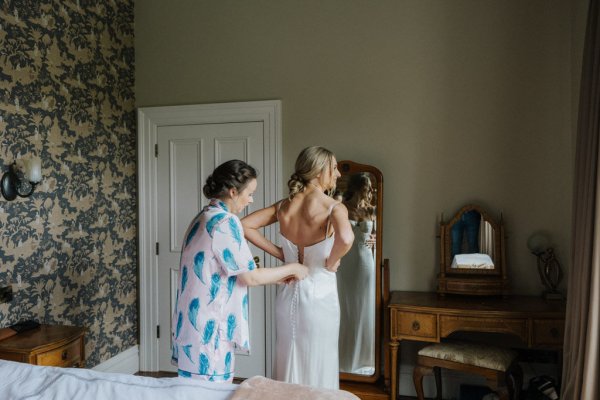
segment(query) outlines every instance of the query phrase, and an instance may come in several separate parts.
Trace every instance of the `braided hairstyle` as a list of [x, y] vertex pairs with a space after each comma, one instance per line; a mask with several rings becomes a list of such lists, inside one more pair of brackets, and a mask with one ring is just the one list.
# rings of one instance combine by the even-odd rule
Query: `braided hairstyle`
[[303, 192], [310, 181], [321, 173], [328, 170], [332, 174], [334, 155], [331, 151], [319, 146], [311, 146], [302, 150], [297, 159], [295, 165], [295, 171], [291, 176], [288, 182], [289, 196], [290, 201], [297, 193]]
[[203, 193], [208, 199], [215, 198], [221, 199], [228, 196], [229, 189], [235, 188], [239, 192], [243, 191], [252, 179], [256, 179], [257, 173], [253, 167], [241, 160], [230, 160], [220, 165], [209, 175], [203, 188]]

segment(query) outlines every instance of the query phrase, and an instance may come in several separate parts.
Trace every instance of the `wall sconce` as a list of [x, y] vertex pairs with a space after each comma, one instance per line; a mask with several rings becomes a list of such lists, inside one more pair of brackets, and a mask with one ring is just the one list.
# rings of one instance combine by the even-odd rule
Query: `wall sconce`
[[553, 248], [550, 243], [550, 239], [544, 233], [534, 233], [528, 238], [527, 245], [532, 254], [536, 255], [538, 272], [541, 280], [546, 289], [543, 293], [543, 297], [547, 300], [561, 300], [564, 298], [557, 288], [563, 277], [563, 273], [560, 265], [555, 255]]
[[14, 200], [17, 196], [24, 197], [29, 197], [34, 191], [36, 185], [42, 180], [41, 167], [41, 161], [39, 157], [33, 157], [27, 160], [20, 160], [19, 165], [15, 162], [10, 165], [8, 170], [3, 175], [0, 182], [0, 189], [4, 198], [9, 201]]

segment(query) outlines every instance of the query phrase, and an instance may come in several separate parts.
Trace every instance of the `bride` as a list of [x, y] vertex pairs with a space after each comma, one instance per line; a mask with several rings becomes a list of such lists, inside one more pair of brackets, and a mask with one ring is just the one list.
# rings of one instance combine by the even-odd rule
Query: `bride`
[[[301, 281], [295, 281], [282, 287], [277, 296], [276, 307], [276, 327], [277, 339], [276, 348], [275, 379], [287, 382], [303, 384], [322, 388], [339, 389], [339, 366], [338, 347], [340, 312], [336, 278], [336, 272], [342, 258], [352, 246], [354, 236], [348, 218], [348, 212], [345, 206], [325, 194], [334, 188], [337, 179], [340, 175], [335, 157], [331, 151], [314, 145], [303, 150], [296, 160], [295, 171], [288, 183], [289, 197], [271, 206], [253, 213], [242, 220], [246, 237], [250, 242], [274, 256], [286, 262], [300, 262], [309, 267], [309, 276]], [[281, 248], [269, 241], [260, 233], [259, 229], [279, 221]]]

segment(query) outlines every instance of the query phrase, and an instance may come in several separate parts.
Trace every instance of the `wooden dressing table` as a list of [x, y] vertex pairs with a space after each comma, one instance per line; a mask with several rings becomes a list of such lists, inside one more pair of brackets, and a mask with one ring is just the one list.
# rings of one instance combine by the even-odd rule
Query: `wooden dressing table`
[[489, 332], [515, 335], [528, 347], [558, 349], [562, 348], [564, 332], [565, 306], [564, 301], [546, 301], [536, 296], [516, 296], [494, 297], [441, 295], [435, 293], [423, 292], [392, 291], [389, 303], [390, 351], [390, 378], [391, 382], [386, 382], [386, 387], [391, 387], [391, 399], [396, 400], [398, 393], [398, 353], [401, 340], [411, 340], [427, 342], [439, 342], [455, 331]]

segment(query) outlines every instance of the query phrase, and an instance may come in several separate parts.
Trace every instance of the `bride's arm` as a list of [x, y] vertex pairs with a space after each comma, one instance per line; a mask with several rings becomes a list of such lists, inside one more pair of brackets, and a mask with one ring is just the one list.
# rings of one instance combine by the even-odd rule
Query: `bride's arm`
[[284, 258], [282, 249], [274, 244], [263, 236], [259, 229], [277, 222], [277, 203], [269, 207], [256, 211], [245, 217], [241, 220], [244, 230], [244, 235], [248, 241], [275, 257], [283, 261]]
[[335, 237], [332, 249], [326, 263], [326, 268], [333, 272], [337, 271], [340, 259], [350, 250], [354, 239], [354, 234], [348, 219], [348, 209], [342, 204], [335, 206], [332, 212], [331, 218], [331, 222], [335, 232]]

